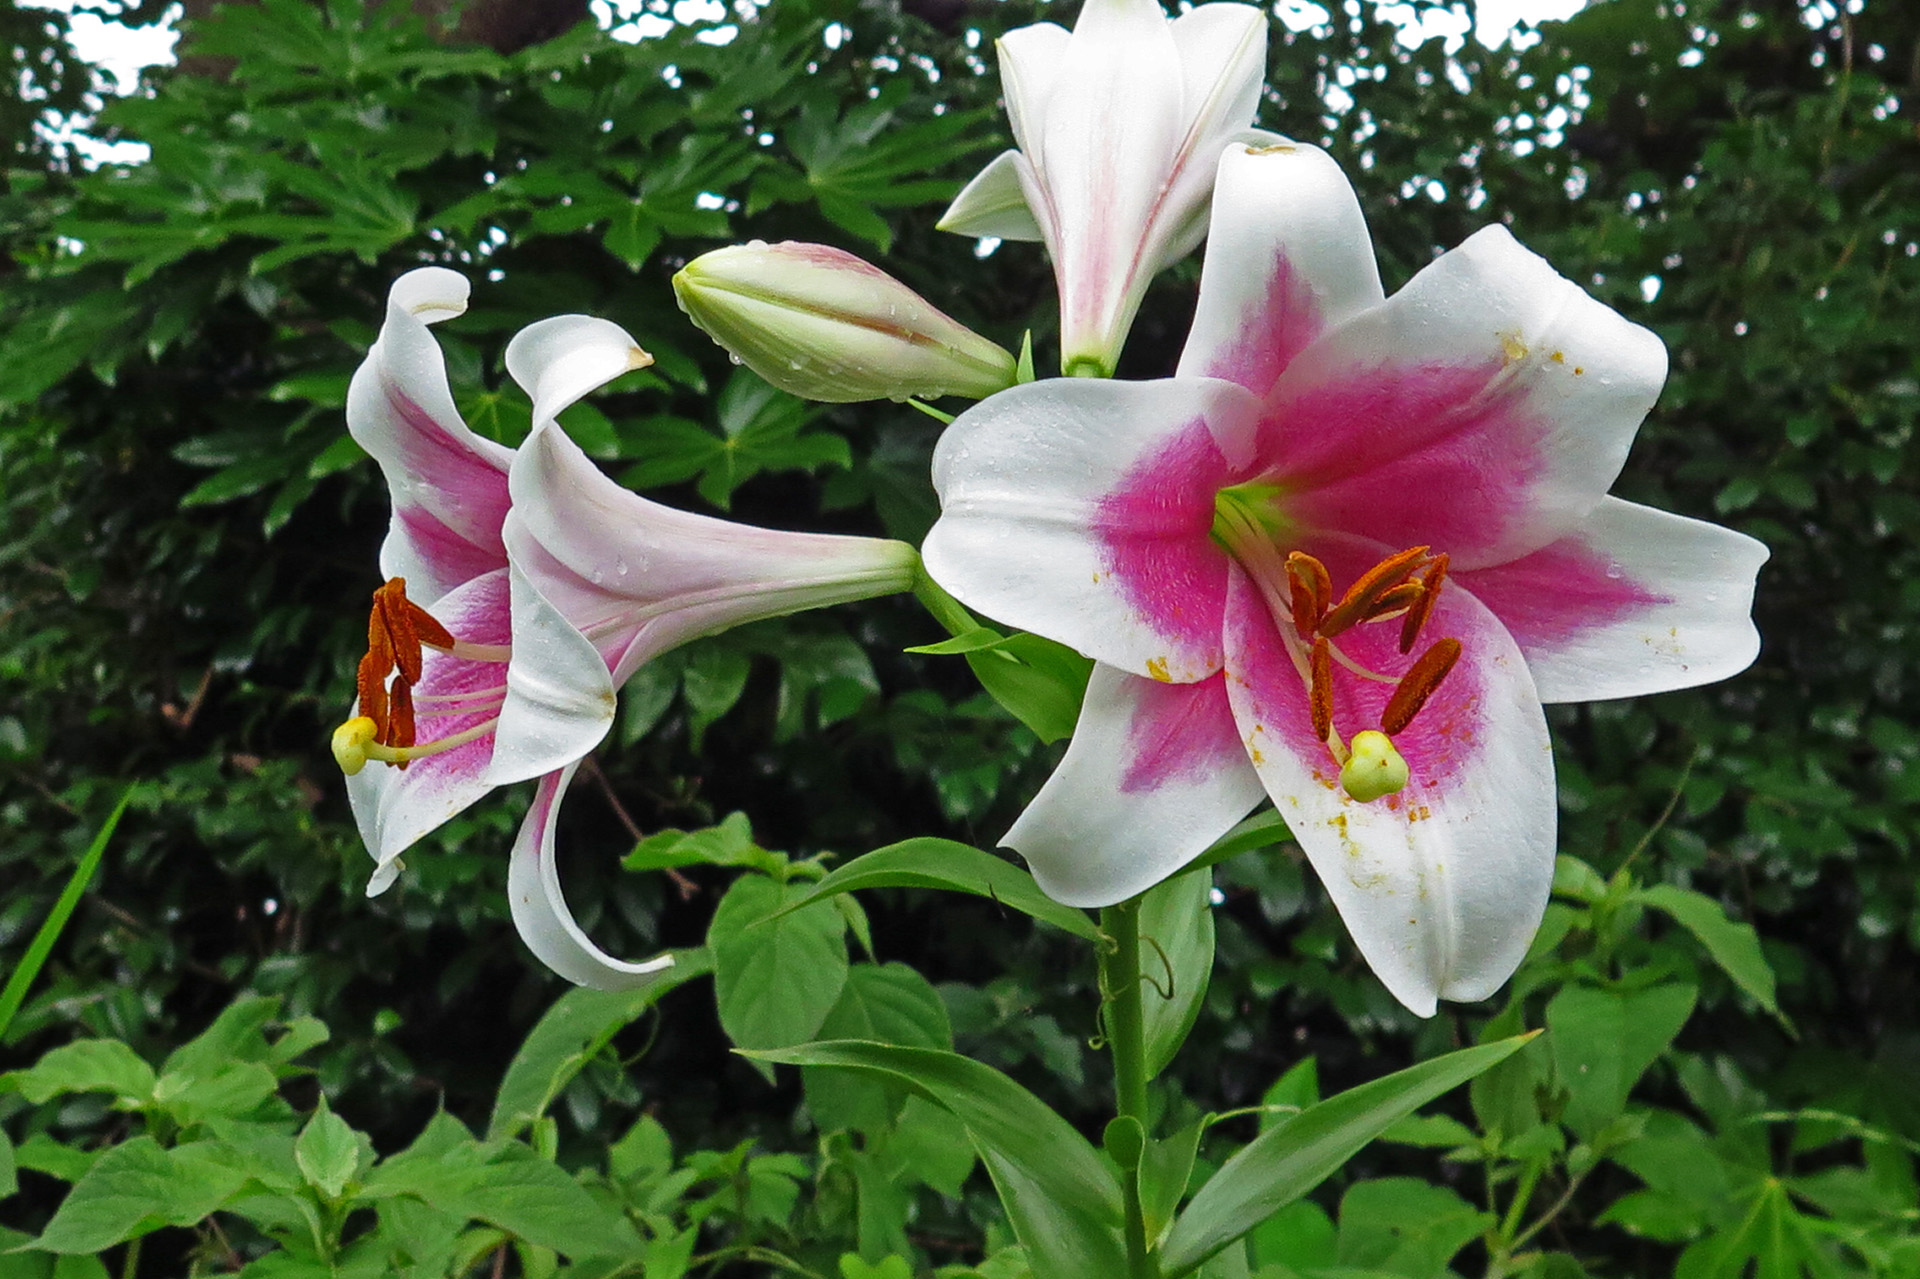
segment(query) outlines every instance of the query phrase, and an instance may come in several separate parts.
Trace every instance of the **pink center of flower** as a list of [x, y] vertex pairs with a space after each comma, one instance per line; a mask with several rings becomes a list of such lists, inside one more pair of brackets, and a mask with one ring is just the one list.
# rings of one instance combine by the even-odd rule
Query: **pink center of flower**
[[[1463, 648], [1457, 638], [1440, 638], [1412, 656], [1447, 577], [1448, 556], [1421, 545], [1388, 556], [1357, 577], [1336, 601], [1328, 568], [1312, 554], [1283, 547], [1283, 526], [1276, 513], [1277, 489], [1254, 483], [1226, 489], [1217, 494], [1213, 536], [1247, 572], [1262, 594], [1288, 657], [1306, 690], [1314, 734], [1340, 768], [1341, 785], [1354, 800], [1367, 802], [1402, 790], [1411, 772], [1391, 739], [1408, 728], [1457, 662]], [[1375, 728], [1362, 728], [1349, 738], [1340, 730], [1341, 708], [1336, 705], [1334, 670], [1336, 664], [1356, 677], [1394, 686]], [[1398, 655], [1409, 659], [1398, 673], [1380, 672], [1354, 659], [1342, 650], [1338, 639], [1356, 628], [1398, 622]]]
[[[474, 644], [459, 640], [422, 607], [407, 598], [404, 578], [394, 577], [374, 591], [368, 625], [368, 650], [357, 667], [356, 686], [359, 713], [336, 729], [331, 743], [337, 760], [348, 775], [357, 774], [370, 758], [404, 769], [411, 760], [448, 751], [491, 733], [498, 720], [497, 713], [460, 731], [417, 745], [417, 718], [466, 717], [499, 709], [505, 698], [504, 664], [511, 654], [507, 646]], [[477, 662], [503, 664], [500, 684], [450, 693], [413, 693], [424, 674], [424, 650], [429, 648]]]

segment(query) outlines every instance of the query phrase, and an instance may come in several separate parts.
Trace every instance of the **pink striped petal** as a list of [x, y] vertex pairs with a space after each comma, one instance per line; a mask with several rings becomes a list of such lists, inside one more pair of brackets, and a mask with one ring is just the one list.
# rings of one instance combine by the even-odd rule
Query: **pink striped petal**
[[392, 523], [381, 553], [381, 573], [407, 579], [411, 598], [428, 605], [467, 580], [505, 566], [505, 553], [499, 536], [508, 503], [506, 474], [513, 452], [474, 434], [462, 421], [453, 402], [441, 353], [427, 326], [465, 311], [469, 283], [454, 271], [433, 267], [408, 272], [393, 284], [382, 332], [350, 383], [346, 413], [350, 434], [374, 457], [388, 483], [393, 505]]
[[[1553, 871], [1556, 812], [1553, 768], [1544, 716], [1525, 661], [1499, 621], [1463, 589], [1444, 592], [1426, 634], [1460, 638], [1464, 655], [1412, 725], [1393, 739], [1413, 772], [1404, 791], [1362, 805], [1339, 788], [1338, 768], [1312, 730], [1307, 695], [1259, 592], [1236, 566], [1228, 606], [1226, 687], [1250, 757], [1277, 809], [1303, 848], [1370, 967], [1394, 996], [1419, 1016], [1432, 1016], [1438, 999], [1477, 1000], [1492, 994], [1516, 969], [1543, 914]], [[1374, 728], [1391, 689], [1336, 669], [1335, 725], [1349, 741], [1361, 729]], [[1349, 656], [1387, 674], [1408, 664], [1397, 652], [1397, 623], [1350, 630], [1338, 640]], [[1343, 540], [1313, 545], [1342, 583], [1379, 557]]]
[[[399, 853], [488, 793], [495, 784], [486, 777], [495, 742], [491, 733], [444, 752], [413, 761], [405, 770], [374, 761], [346, 780], [351, 806], [365, 846], [376, 860], [376, 870], [368, 895], [376, 895], [394, 881]], [[476, 661], [429, 649], [423, 654], [422, 681], [413, 691], [416, 709], [416, 743], [423, 745], [469, 730], [498, 714], [508, 672], [505, 663]], [[511, 631], [508, 576], [504, 567], [463, 584], [434, 604], [431, 613], [460, 640], [483, 645], [507, 644]]]
[[1048, 636], [1132, 674], [1188, 684], [1218, 671], [1227, 559], [1210, 538], [1217, 489], [1237, 478], [1214, 440], [1213, 427], [1235, 435], [1252, 429], [1257, 403], [1236, 385], [1210, 380], [1117, 383], [1094, 380], [1059, 380], [1012, 388], [965, 412], [948, 429], [935, 452], [932, 477], [944, 511], [922, 547], [928, 573], [963, 602], [1003, 622]]
[[[504, 535], [514, 566], [567, 623], [594, 643], [617, 687], [645, 662], [682, 643], [748, 622], [909, 589], [918, 558], [906, 544], [869, 538], [765, 530], [673, 509], [641, 497], [608, 479], [557, 426], [536, 430], [518, 452], [511, 478], [514, 505]], [[516, 617], [516, 653], [521, 640]]]
[[1607, 492], [1665, 375], [1665, 350], [1658, 338], [1594, 300], [1495, 225], [1431, 264], [1389, 300], [1332, 331], [1294, 360], [1269, 397], [1258, 452], [1287, 492], [1287, 514], [1305, 526], [1356, 533], [1395, 547], [1426, 544], [1451, 554], [1457, 570], [1502, 563], [1541, 548], [1574, 530]]
[[672, 969], [674, 959], [669, 953], [639, 963], [613, 959], [591, 941], [575, 922], [561, 891], [555, 861], [555, 827], [558, 809], [578, 764], [541, 778], [531, 809], [522, 824], [509, 861], [508, 891], [511, 913], [520, 936], [536, 958], [559, 975], [576, 984], [602, 990], [634, 989], [651, 983]]
[[1459, 574], [1454, 578], [1494, 611], [1519, 643], [1545, 702], [1588, 701], [1652, 693], [1717, 681], [1743, 671], [1759, 653], [1759, 637], [1750, 616], [1756, 574], [1769, 555], [1765, 545], [1726, 528], [1607, 497], [1574, 533], [1511, 563]]
[[1054, 899], [1073, 906], [1103, 907], [1131, 898], [1181, 869], [1260, 802], [1264, 793], [1238, 736], [1221, 675], [1190, 685], [1164, 684], [1097, 664], [1090, 679], [1079, 723], [1061, 764], [1001, 842], [1026, 858], [1041, 888]]
[[1356, 195], [1337, 165], [1323, 150], [1303, 144], [1285, 143], [1256, 150], [1232, 145], [1220, 159], [1197, 312], [1179, 364], [1179, 376], [1208, 376], [1229, 379], [1264, 397], [1297, 355], [1330, 328], [1382, 303], [1384, 297], [1367, 228]]

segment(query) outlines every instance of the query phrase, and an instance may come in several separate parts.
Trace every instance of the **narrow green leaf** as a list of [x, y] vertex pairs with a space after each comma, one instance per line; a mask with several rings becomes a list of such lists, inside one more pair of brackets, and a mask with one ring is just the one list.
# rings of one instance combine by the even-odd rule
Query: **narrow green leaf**
[[927, 837], [907, 840], [872, 851], [836, 869], [784, 907], [782, 912], [795, 910], [836, 894], [878, 887], [912, 887], [964, 892], [989, 898], [1090, 941], [1097, 937], [1096, 927], [1085, 912], [1048, 899], [1027, 871], [987, 852], [949, 840]]
[[1191, 870], [1161, 882], [1144, 895], [1140, 909], [1142, 1003], [1149, 1079], [1169, 1066], [1191, 1030], [1203, 1004], [1214, 960], [1215, 930], [1211, 897], [1213, 885], [1210, 870]]
[[1393, 1123], [1520, 1049], [1534, 1036], [1526, 1035], [1455, 1052], [1414, 1066], [1319, 1103], [1271, 1128], [1229, 1160], [1195, 1197], [1175, 1223], [1163, 1248], [1162, 1270], [1167, 1279], [1176, 1279], [1199, 1268], [1205, 1261], [1324, 1180]]
[[0, 1037], [4, 1035], [22, 1003], [28, 989], [42, 967], [97, 869], [109, 841], [134, 792], [131, 786], [121, 797], [84, 853], [45, 921], [37, 931], [0, 994]]
[[1072, 1126], [1014, 1081], [985, 1065], [953, 1053], [852, 1041], [826, 1041], [749, 1055], [759, 1060], [806, 1066], [833, 1066], [866, 1072], [891, 1080], [952, 1113], [965, 1127], [994, 1182], [1018, 1240], [1028, 1249], [1036, 1275], [1117, 1276], [1126, 1272], [1119, 1230], [1123, 1219], [1120, 1188], [1110, 1168]]
[[1170, 1230], [1192, 1174], [1204, 1123], [1197, 1121], [1168, 1137], [1149, 1141], [1145, 1144], [1137, 1168], [1137, 1183], [1146, 1240], [1150, 1250], [1160, 1247]]
[[623, 1028], [638, 1018], [668, 991], [713, 971], [712, 954], [701, 949], [675, 952], [675, 966], [656, 981], [636, 990], [604, 991], [576, 988], [560, 996], [533, 1028], [508, 1067], [497, 1094], [487, 1133], [488, 1141], [515, 1137], [546, 1110], [578, 1073]]
[[[899, 962], [882, 965], [864, 964], [853, 966], [840, 997], [818, 1032], [826, 1038], [870, 1041], [909, 1047], [951, 1049], [952, 1035], [947, 1010], [933, 986], [916, 970]], [[898, 1090], [875, 1080], [855, 1076], [848, 1072], [803, 1068], [802, 1075], [808, 1105], [820, 1130], [855, 1129], [874, 1134], [889, 1125], [903, 1098]]]
[[1776, 1002], [1776, 976], [1764, 956], [1756, 930], [1751, 925], [1729, 919], [1720, 903], [1699, 893], [1664, 884], [1644, 888], [1636, 894], [1638, 900], [1665, 913], [1692, 934], [1708, 952], [1712, 959], [1741, 989], [1775, 1017], [1782, 1016]]

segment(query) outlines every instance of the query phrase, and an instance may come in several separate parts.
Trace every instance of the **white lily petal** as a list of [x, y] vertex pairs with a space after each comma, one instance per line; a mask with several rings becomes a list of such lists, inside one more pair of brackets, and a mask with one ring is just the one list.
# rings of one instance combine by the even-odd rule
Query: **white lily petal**
[[653, 359], [619, 326], [598, 317], [569, 315], [549, 318], [528, 326], [515, 335], [504, 352], [507, 371], [533, 400], [533, 421], [537, 424], [549, 421], [582, 397], [627, 372], [649, 366]]
[[1519, 560], [1455, 577], [1493, 610], [1516, 637], [1545, 702], [1589, 701], [1666, 691], [1721, 680], [1744, 670], [1758, 654], [1760, 640], [1750, 616], [1756, 575], [1770, 554], [1764, 544], [1730, 529], [1607, 497], [1572, 535]]
[[[372, 761], [346, 780], [350, 804], [364, 844], [377, 863], [367, 894], [376, 895], [394, 882], [397, 858], [405, 849], [488, 793], [494, 786], [487, 773], [495, 739], [488, 733], [448, 751], [412, 761], [406, 769]], [[505, 681], [506, 667], [500, 663], [476, 661], [429, 649], [423, 654], [422, 680], [414, 691], [418, 744], [424, 745], [477, 728], [498, 712], [498, 689]], [[433, 605], [434, 617], [463, 639], [475, 644], [505, 644], [510, 636], [508, 572], [503, 568], [460, 585]]]
[[1220, 676], [1190, 685], [1161, 684], [1105, 665], [1094, 666], [1079, 721], [1063, 761], [1001, 842], [1026, 858], [1043, 892], [1066, 905], [1104, 907], [1131, 898], [1182, 869], [1265, 797], [1261, 781], [1247, 761]]
[[578, 764], [541, 778], [534, 802], [520, 829], [510, 858], [508, 893], [512, 916], [521, 938], [536, 957], [551, 970], [575, 984], [603, 990], [635, 989], [658, 979], [674, 966], [670, 953], [637, 963], [612, 959], [586, 936], [570, 913], [560, 887], [554, 856], [555, 822], [558, 808]]
[[[1553, 766], [1544, 716], [1524, 659], [1498, 620], [1463, 589], [1446, 590], [1434, 612], [1432, 633], [1459, 637], [1465, 653], [1413, 724], [1393, 739], [1413, 771], [1405, 790], [1365, 804], [1354, 801], [1340, 787], [1337, 768], [1313, 733], [1306, 693], [1256, 587], [1236, 566], [1228, 611], [1228, 691], [1252, 761], [1281, 815], [1304, 850], [1367, 962], [1393, 995], [1418, 1016], [1432, 1016], [1439, 998], [1465, 1001], [1486, 998], [1510, 976], [1523, 957], [1546, 906], [1554, 864], [1556, 809]], [[1374, 724], [1388, 689], [1356, 680], [1336, 692], [1336, 727]], [[1376, 656], [1363, 643], [1392, 647], [1393, 636], [1363, 636], [1355, 630], [1340, 639], [1362, 662]]]
[[1492, 225], [1426, 267], [1393, 297], [1333, 330], [1294, 359], [1269, 396], [1261, 453], [1277, 462], [1275, 480], [1289, 489], [1289, 516], [1307, 527], [1338, 529], [1397, 547], [1428, 543], [1451, 554], [1455, 570], [1501, 563], [1538, 549], [1572, 531], [1604, 497], [1664, 379], [1667, 355], [1659, 339], [1586, 294], [1500, 227]]
[[1203, 167], [1209, 157], [1200, 152], [1208, 140], [1222, 137], [1241, 127], [1255, 115], [1264, 83], [1269, 20], [1265, 12], [1252, 5], [1229, 3], [1203, 3], [1172, 20], [1169, 30], [1178, 50], [1182, 88], [1183, 113], [1189, 122], [1187, 138], [1196, 159]]
[[1055, 23], [1037, 23], [1008, 31], [995, 42], [1003, 95], [1016, 147], [1026, 151], [1036, 160], [1042, 141], [1036, 122], [1044, 119], [1046, 106], [1062, 69], [1071, 32]]
[[688, 640], [757, 620], [909, 589], [918, 557], [903, 543], [870, 538], [765, 530], [677, 510], [643, 498], [608, 479], [562, 431], [537, 430], [520, 449], [510, 480], [515, 505], [505, 535], [516, 566], [571, 626], [593, 641], [618, 688], [644, 662]]
[[996, 157], [961, 191], [938, 222], [938, 229], [964, 235], [1016, 241], [1037, 241], [1047, 238], [1042, 223], [1029, 202], [1036, 187], [1029, 162], [1019, 151], [1008, 150]]
[[1225, 377], [1264, 397], [1297, 354], [1328, 330], [1383, 302], [1384, 296], [1365, 220], [1356, 194], [1334, 160], [1322, 149], [1295, 142], [1259, 149], [1230, 145], [1220, 159], [1198, 307], [1179, 366], [1179, 375]]
[[[507, 694], [500, 716], [488, 779], [496, 785], [525, 780], [574, 764], [599, 744], [611, 726], [617, 710], [616, 688], [597, 648], [550, 603], [518, 561], [511, 566], [513, 658], [506, 679]], [[514, 526], [523, 518], [518, 508], [509, 514], [506, 537], [510, 550], [520, 538]], [[558, 431], [550, 425], [540, 433]]]
[[947, 429], [934, 452], [933, 480], [943, 511], [922, 547], [927, 573], [964, 603], [1002, 621], [1048, 636], [1132, 674], [1189, 684], [1218, 670], [1227, 558], [1209, 539], [1217, 489], [1235, 480], [1209, 429], [1253, 421], [1258, 403], [1232, 383], [1201, 379], [1139, 383], [1062, 379], [1015, 387], [966, 411]]
[[441, 352], [426, 326], [463, 313], [470, 288], [464, 276], [435, 266], [409, 272], [393, 284], [381, 334], [350, 382], [345, 413], [350, 433], [379, 464], [392, 495], [393, 519], [381, 552], [382, 575], [407, 579], [411, 597], [428, 606], [457, 585], [505, 564], [498, 533], [507, 506], [506, 475], [512, 452], [469, 431], [454, 405]]
[[1206, 155], [1220, 156], [1236, 146], [1258, 149], [1290, 144], [1290, 138], [1266, 130], [1247, 128], [1207, 138], [1173, 178], [1163, 204], [1168, 214], [1157, 222], [1150, 242], [1153, 274], [1185, 260], [1209, 235], [1212, 196], [1215, 173], [1207, 168]]

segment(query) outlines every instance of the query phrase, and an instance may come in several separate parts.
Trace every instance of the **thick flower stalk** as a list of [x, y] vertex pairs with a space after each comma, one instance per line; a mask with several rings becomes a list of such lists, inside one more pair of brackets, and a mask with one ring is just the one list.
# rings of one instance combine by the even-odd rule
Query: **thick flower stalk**
[[1251, 128], [1265, 73], [1267, 16], [1256, 6], [1204, 3], [1170, 21], [1155, 0], [1087, 0], [1072, 31], [1047, 22], [1007, 32], [997, 43], [1005, 103], [1017, 148], [999, 155], [962, 192], [940, 222], [941, 228], [975, 236], [1044, 241], [1054, 265], [1060, 300], [1062, 367], [1068, 374], [1111, 374], [1145, 291], [1155, 273], [1187, 256], [1204, 238], [1217, 161], [1230, 142], [1278, 142], [1277, 136]]
[[358, 705], [333, 736], [361, 833], [377, 864], [368, 893], [383, 892], [401, 872], [401, 852], [499, 784], [538, 778], [540, 787], [513, 849], [508, 891], [516, 926], [535, 956], [575, 983], [605, 987], [642, 983], [672, 964], [669, 956], [633, 964], [610, 958], [585, 937], [567, 909], [553, 865], [558, 806], [579, 763], [604, 737], [614, 718], [616, 691], [643, 663], [681, 643], [750, 621], [910, 588], [918, 557], [904, 544], [873, 539], [775, 532], [673, 510], [630, 493], [603, 475], [554, 423], [559, 411], [604, 383], [649, 361], [624, 331], [605, 321], [573, 315], [540, 322], [517, 334], [507, 351], [508, 370], [533, 399], [533, 432], [517, 452], [473, 435], [455, 410], [439, 349], [425, 326], [464, 311], [468, 282], [452, 271], [427, 267], [395, 282], [381, 335], [351, 385], [349, 429], [382, 467], [393, 497], [393, 515], [369, 623], [369, 648], [357, 674]]
[[1289, 824], [1376, 974], [1415, 1013], [1492, 994], [1521, 960], [1548, 898], [1555, 850], [1555, 784], [1542, 703], [1621, 697], [1715, 681], [1744, 669], [1758, 652], [1749, 604], [1766, 548], [1743, 535], [1606, 496], [1666, 374], [1660, 340], [1591, 298], [1496, 226], [1480, 231], [1385, 299], [1357, 199], [1336, 165], [1315, 147], [1230, 148], [1221, 162], [1198, 312], [1175, 379], [1140, 384], [1058, 379], [1016, 388], [963, 414], [944, 435], [933, 464], [944, 511], [923, 548], [929, 574], [967, 604], [1097, 658], [1079, 726], [1061, 766], [1007, 836], [1051, 895], [1078, 906], [1121, 902], [1180, 868], [1265, 796]]
[[691, 261], [672, 278], [676, 298], [690, 319], [739, 361], [779, 389], [814, 401], [837, 402], [957, 395], [979, 400], [1015, 383], [1016, 361], [1011, 353], [944, 314], [900, 281], [849, 253], [828, 246], [795, 242], [756, 242], [714, 250]]

